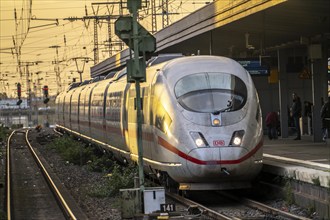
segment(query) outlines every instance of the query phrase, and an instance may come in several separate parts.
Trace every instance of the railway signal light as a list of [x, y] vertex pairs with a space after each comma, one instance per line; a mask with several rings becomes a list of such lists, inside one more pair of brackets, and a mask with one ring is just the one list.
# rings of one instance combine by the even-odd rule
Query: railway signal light
[[18, 100], [16, 104], [19, 105], [22, 103], [21, 96], [21, 84], [19, 83], [17, 83], [17, 92]]
[[48, 87], [46, 84], [43, 88], [43, 92], [45, 97], [47, 98], [48, 96]]
[[[130, 49], [134, 51], [134, 53], [139, 54], [139, 56], [144, 56], [138, 60], [134, 59], [135, 60], [131, 59], [127, 61], [127, 78], [128, 82], [132, 82], [136, 81], [145, 82], [146, 80], [146, 76], [145, 67], [146, 69], [145, 60], [145, 53], [153, 53], [156, 49], [156, 41], [155, 37], [146, 30], [143, 26], [136, 22], [137, 28], [137, 37], [133, 32], [133, 28], [134, 24], [133, 17], [129, 16], [120, 16], [115, 22], [115, 34], [123, 41], [128, 45]], [[133, 44], [133, 40], [137, 38], [137, 52], [135, 47]]]
[[47, 104], [49, 101], [48, 95], [49, 95], [48, 91], [48, 87], [46, 84], [43, 88], [44, 98], [45, 96], [44, 102], [43, 100], [44, 104]]
[[21, 84], [19, 83], [17, 83], [17, 94], [19, 100], [21, 97]]
[[[115, 33], [128, 47], [141, 56], [145, 53], [153, 53], [156, 49], [156, 40], [154, 36], [146, 30], [143, 26], [138, 23], [137, 22], [138, 36], [134, 36], [133, 33], [133, 17], [129, 16], [120, 16], [115, 22]], [[138, 43], [138, 51], [134, 51], [135, 49], [132, 43], [134, 43], [132, 41], [134, 37], [138, 37], [139, 38]]]

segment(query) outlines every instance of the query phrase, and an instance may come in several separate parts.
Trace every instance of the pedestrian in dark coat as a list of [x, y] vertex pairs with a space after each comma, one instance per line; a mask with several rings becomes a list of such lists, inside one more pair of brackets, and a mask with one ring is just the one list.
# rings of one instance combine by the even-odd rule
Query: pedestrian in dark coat
[[265, 123], [267, 127], [268, 131], [268, 136], [270, 140], [275, 139], [277, 139], [277, 126], [279, 121], [278, 118], [278, 114], [275, 112], [269, 112], [266, 116]]
[[325, 141], [329, 136], [328, 137], [330, 130], [330, 97], [329, 95], [328, 100], [326, 103], [325, 102], [321, 109], [322, 128], [323, 134], [323, 140]]
[[302, 105], [300, 99], [300, 97], [295, 93], [292, 94], [293, 102], [291, 109], [291, 114], [293, 118], [295, 127], [297, 132], [297, 137], [293, 140], [301, 140], [301, 132], [299, 122], [300, 118], [302, 115]]

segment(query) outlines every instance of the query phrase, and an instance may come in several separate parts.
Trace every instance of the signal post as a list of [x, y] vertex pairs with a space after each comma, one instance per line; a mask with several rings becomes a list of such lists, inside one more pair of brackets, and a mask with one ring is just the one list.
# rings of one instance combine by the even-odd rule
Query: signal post
[[[151, 53], [155, 51], [156, 47], [156, 41], [153, 35], [152, 35], [142, 26], [137, 22], [137, 17], [138, 9], [142, 9], [142, 0], [127, 0], [127, 6], [132, 16], [120, 16], [115, 22], [115, 32], [118, 37], [125, 42], [125, 43], [130, 49], [130, 58], [127, 62], [127, 83], [135, 83], [136, 93], [137, 125], [138, 149], [139, 182], [140, 194], [140, 210], [142, 214], [143, 210], [142, 199], [143, 192], [145, 189], [144, 183], [143, 160], [142, 132], [141, 101], [140, 83], [146, 81], [146, 52]], [[132, 49], [134, 52], [134, 57], [132, 57]]]

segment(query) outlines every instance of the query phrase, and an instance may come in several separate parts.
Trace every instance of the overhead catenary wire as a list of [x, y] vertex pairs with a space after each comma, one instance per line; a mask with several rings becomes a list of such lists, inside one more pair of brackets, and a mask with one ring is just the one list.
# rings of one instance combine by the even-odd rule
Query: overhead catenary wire
[[[39, 25], [42, 21], [31, 20], [30, 17], [41, 18], [53, 18], [59, 20], [59, 25], [49, 26], [27, 30], [19, 28], [15, 36], [20, 42], [27, 33], [27, 37], [23, 42], [21, 49], [17, 50], [22, 61], [32, 62], [40, 59], [44, 61], [37, 66], [30, 66], [31, 72], [40, 71], [48, 72], [50, 75], [54, 70], [54, 66], [51, 61], [54, 60], [54, 51], [47, 48], [53, 44], [61, 46], [59, 53], [60, 60], [65, 60], [61, 68], [62, 73], [70, 70], [74, 71], [74, 64], [69, 58], [80, 56], [93, 57], [93, 32], [91, 28], [82, 23], [73, 23], [69, 21], [63, 21], [65, 12], [71, 12], [70, 16], [78, 16], [82, 14], [90, 16], [95, 15], [92, 10], [91, 3], [95, 3], [95, 1], [89, 0], [74, 0], [70, 1], [62, 0], [58, 0], [55, 2], [48, 0], [17, 0], [13, 1], [9, 0], [1, 0], [0, 14], [0, 22], [1, 26], [11, 27], [15, 25], [15, 20], [13, 14], [13, 8], [20, 12], [23, 7], [26, 13], [23, 15], [17, 14], [18, 23], [26, 28], [30, 21], [32, 26]], [[12, 73], [17, 72], [17, 56], [11, 52], [13, 47], [12, 42], [12, 38], [13, 34], [7, 34], [8, 32], [1, 31], [0, 38], [1, 42], [0, 49], [1, 62], [0, 69], [1, 72], [6, 71]], [[104, 51], [109, 51], [109, 40], [113, 42], [119, 41], [112, 30], [112, 35], [108, 36], [107, 26], [100, 23], [98, 27], [98, 36], [99, 40], [98, 45], [100, 52], [100, 59], [103, 60], [109, 57], [110, 52], [101, 52]], [[188, 13], [189, 10], [184, 10], [184, 4], [202, 4], [202, 1], [185, 0], [187, 1], [169, 0], [169, 11], [178, 12], [182, 15]], [[150, 5], [148, 8], [141, 10], [141, 16], [143, 25], [148, 29], [151, 27], [151, 22]], [[110, 13], [117, 13], [115, 8], [110, 8], [106, 6], [100, 6], [98, 10], [98, 15], [106, 15]], [[85, 68], [86, 72], [85, 77], [89, 77], [89, 68]], [[158, 5], [162, 1], [156, 0], [159, 9], [158, 13], [162, 12]], [[179, 15], [172, 15], [174, 21]], [[31, 10], [28, 7], [32, 1]], [[9, 16], [3, 17], [6, 12]], [[9, 46], [4, 48], [4, 43]], [[52, 14], [53, 10], [58, 13]], [[92, 62], [88, 63], [91, 67]]]

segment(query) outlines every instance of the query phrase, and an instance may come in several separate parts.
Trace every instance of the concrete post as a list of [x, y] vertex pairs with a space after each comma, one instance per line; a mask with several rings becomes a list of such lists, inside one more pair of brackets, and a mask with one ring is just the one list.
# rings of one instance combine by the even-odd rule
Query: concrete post
[[287, 58], [287, 51], [283, 49], [278, 49], [277, 53], [278, 57], [279, 80], [279, 96], [280, 112], [281, 132], [281, 137], [283, 138], [287, 138], [288, 136], [288, 100], [287, 95], [288, 91], [287, 86], [288, 88], [288, 82], [286, 70]]

